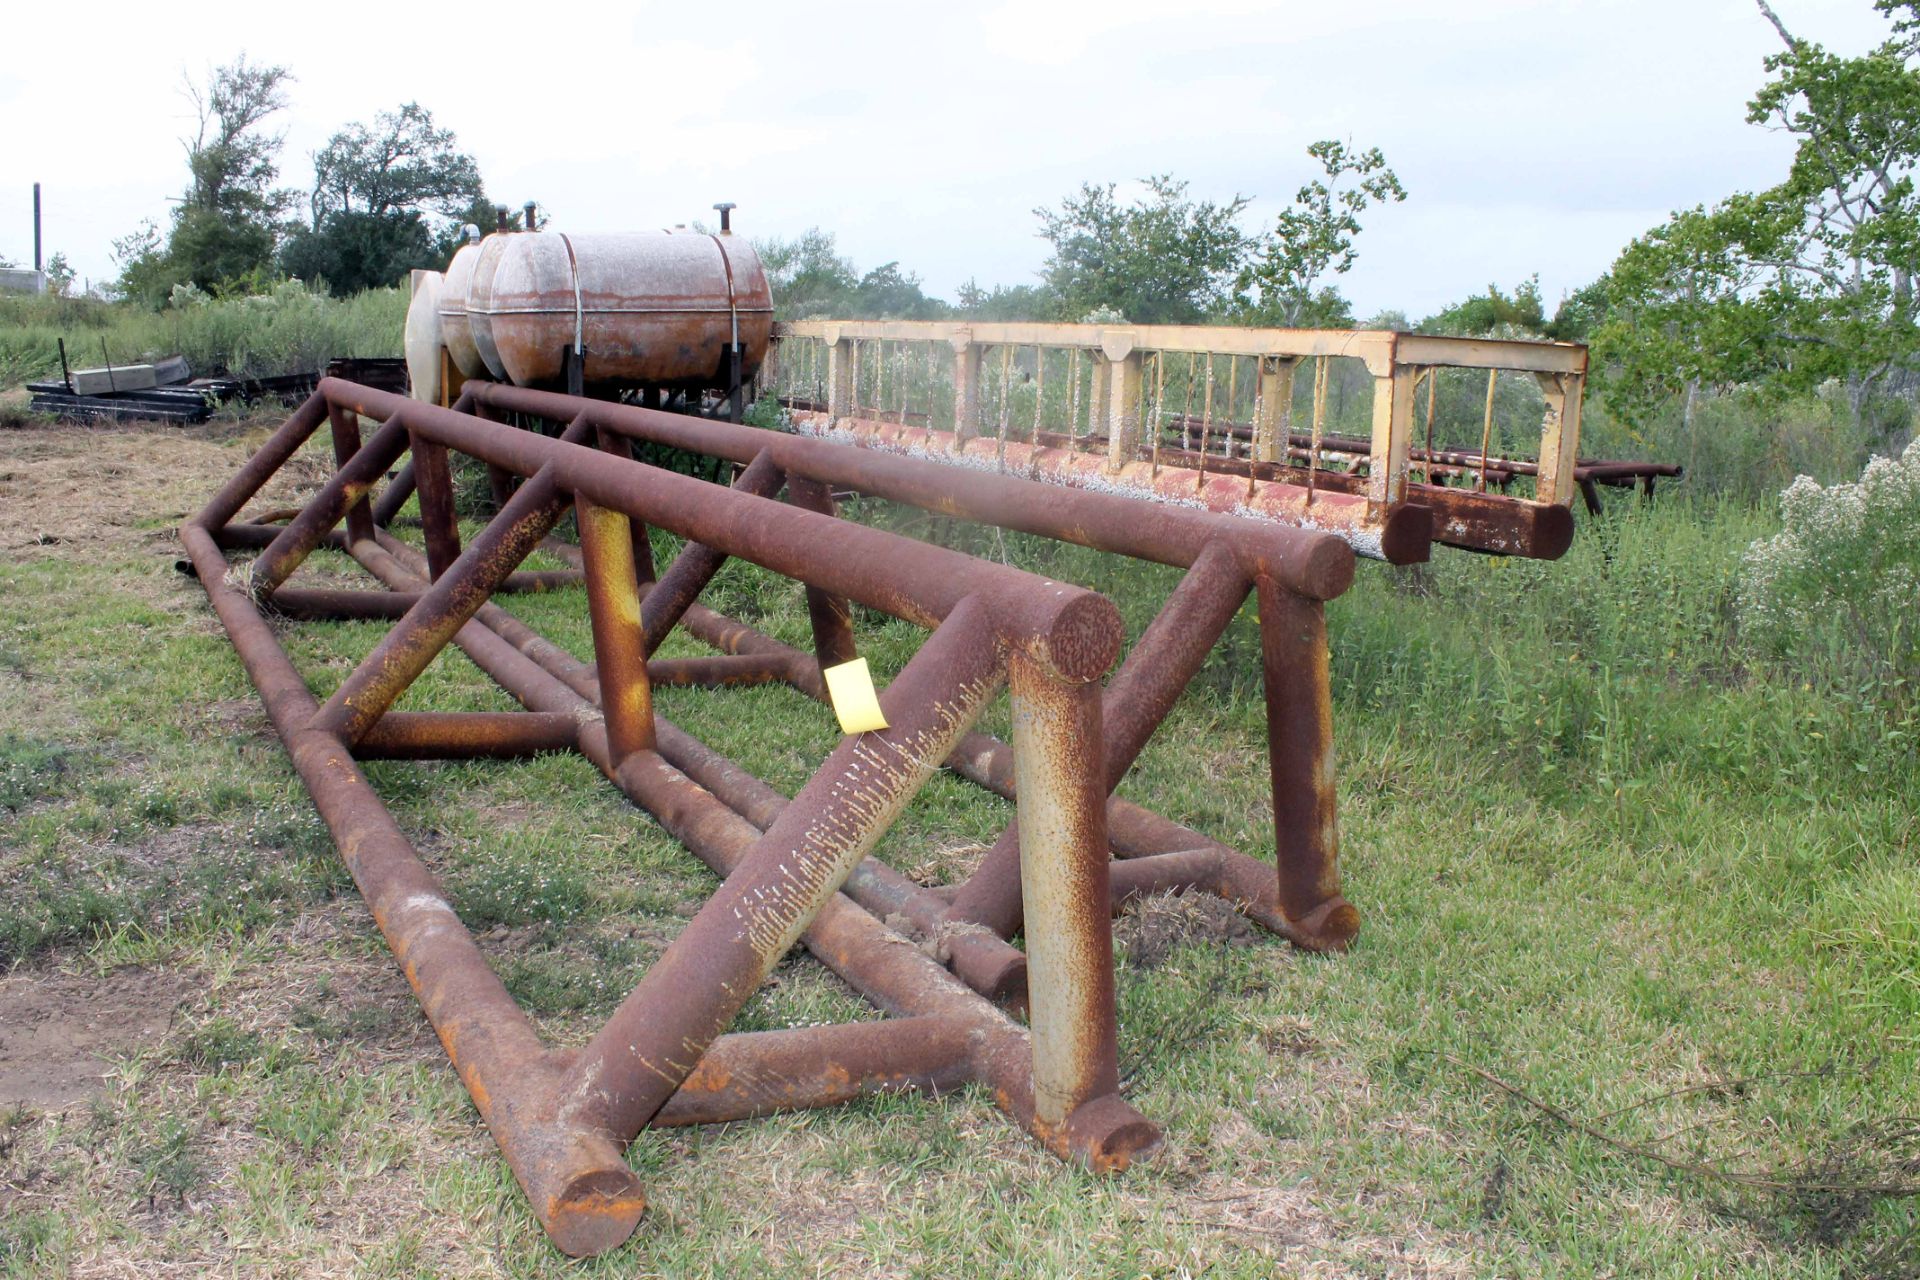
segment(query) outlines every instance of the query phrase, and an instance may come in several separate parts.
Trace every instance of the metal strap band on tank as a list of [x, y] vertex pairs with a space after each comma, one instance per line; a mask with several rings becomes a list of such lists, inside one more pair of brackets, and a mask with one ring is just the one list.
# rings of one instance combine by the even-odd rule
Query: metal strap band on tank
[[731, 333], [731, 350], [737, 354], [739, 350], [738, 319], [737, 301], [731, 262], [719, 235], [711, 235], [720, 253], [727, 280]]
[[583, 329], [584, 325], [582, 296], [579, 278], [577, 259], [569, 238], [566, 233], [559, 233], [568, 256], [570, 275], [574, 298], [574, 315], [575, 319], [574, 352], [576, 358], [583, 357]]

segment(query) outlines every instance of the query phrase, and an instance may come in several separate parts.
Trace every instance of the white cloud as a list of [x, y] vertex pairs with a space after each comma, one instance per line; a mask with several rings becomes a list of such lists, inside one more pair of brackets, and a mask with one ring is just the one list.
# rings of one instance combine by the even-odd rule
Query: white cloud
[[[340, 3], [319, 11], [216, 0], [181, 11], [123, 2], [90, 6], [85, 55], [17, 59], [0, 78], [0, 255], [30, 255], [30, 183], [46, 182], [47, 241], [92, 279], [110, 275], [109, 242], [148, 217], [163, 221], [185, 178], [178, 139], [191, 123], [180, 81], [240, 52], [295, 70], [282, 171], [290, 186], [309, 181], [308, 155], [340, 126], [415, 99], [460, 134], [501, 202], [542, 199], [565, 227], [608, 229], [689, 221], [719, 198], [739, 201], [738, 226], [753, 234], [793, 234], [817, 223], [864, 267], [895, 259], [944, 292], [970, 277], [1009, 284], [1029, 278], [1044, 256], [1031, 212], [1079, 186], [1170, 171], [1207, 198], [1252, 194], [1264, 221], [1309, 173], [1305, 145], [1326, 135], [1382, 146], [1410, 189], [1409, 203], [1370, 216], [1348, 289], [1361, 312], [1397, 306], [1417, 314], [1498, 280], [1507, 285], [1538, 269], [1550, 297], [1602, 270], [1623, 242], [1671, 209], [1777, 180], [1787, 154], [1782, 140], [1743, 123], [1744, 106], [1778, 40], [1747, 0], [1397, 0], [1346, 6], [1249, 0], [1197, 0], [1178, 9], [1147, 0], [1038, 0], [989, 6], [745, 3], [719, 10], [682, 4], [467, 7]], [[1886, 27], [1864, 0], [1775, 0], [1795, 31], [1851, 51], [1879, 39]], [[9, 45], [32, 50], [76, 50], [72, 12], [40, 4], [10, 16]]]

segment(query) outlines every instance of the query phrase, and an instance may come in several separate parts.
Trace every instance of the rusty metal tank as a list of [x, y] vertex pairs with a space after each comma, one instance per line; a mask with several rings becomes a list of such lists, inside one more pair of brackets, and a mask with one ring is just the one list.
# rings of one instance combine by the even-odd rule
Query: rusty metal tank
[[565, 381], [565, 353], [577, 342], [584, 351], [584, 381], [595, 388], [680, 385], [708, 387], [726, 384], [729, 346], [739, 343], [742, 379], [751, 377], [765, 358], [771, 335], [772, 299], [764, 271], [750, 244], [736, 236], [675, 232], [577, 235], [540, 231], [495, 234], [482, 243], [467, 290], [466, 313], [477, 353], [494, 376], [529, 387], [560, 387]]
[[444, 274], [437, 306], [442, 340], [453, 362], [463, 376], [470, 378], [484, 376], [486, 368], [473, 341], [466, 309], [467, 294], [480, 249], [477, 244], [465, 244], [454, 255]]
[[478, 246], [471, 277], [467, 283], [465, 309], [470, 337], [483, 367], [478, 376], [488, 376], [497, 380], [507, 380], [507, 375], [495, 342], [492, 325], [492, 297], [496, 269], [510, 241], [516, 237], [511, 233], [497, 233], [486, 238]]

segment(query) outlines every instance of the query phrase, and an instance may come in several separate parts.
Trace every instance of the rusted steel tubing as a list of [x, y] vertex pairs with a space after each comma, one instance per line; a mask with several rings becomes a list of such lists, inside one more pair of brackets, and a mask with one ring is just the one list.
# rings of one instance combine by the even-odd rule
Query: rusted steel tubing
[[[1361, 554], [1398, 563], [1421, 563], [1430, 557], [1431, 530], [1424, 511], [1404, 505], [1376, 514], [1365, 498], [1341, 493], [1309, 493], [1306, 487], [1272, 479], [1249, 482], [1245, 478], [1179, 467], [1154, 468], [1148, 461], [1129, 461], [1114, 471], [1104, 456], [979, 436], [957, 443], [950, 432], [857, 419], [825, 419], [824, 415], [794, 415], [798, 429], [816, 438], [864, 445], [955, 466], [1000, 470], [1053, 486], [1132, 496], [1136, 503], [1177, 504], [1222, 514], [1262, 519], [1301, 531], [1334, 534]], [[1291, 588], [1310, 593], [1308, 581], [1288, 581]]]
[[[767, 829], [790, 802], [787, 797], [706, 744], [662, 720], [658, 748], [666, 760], [758, 828]], [[842, 890], [862, 907], [885, 920], [901, 914], [926, 935], [938, 934], [946, 921], [947, 901], [940, 895], [912, 881], [877, 858], [870, 857], [851, 872]], [[981, 931], [971, 939], [978, 944], [977, 969], [992, 976], [988, 985], [969, 984], [987, 998], [1000, 999], [1025, 989], [1026, 955], [1004, 940]]]
[[[810, 950], [882, 1009], [897, 1015], [935, 1015], [960, 1019], [969, 1025], [974, 1070], [990, 1087], [999, 1104], [1054, 1152], [1098, 1170], [1118, 1169], [1159, 1141], [1158, 1129], [1115, 1096], [1097, 1099], [1075, 1110], [1064, 1126], [1045, 1124], [1035, 1116], [1031, 1048], [1027, 1034], [865, 911], [836, 895], [820, 912], [803, 937]], [[760, 837], [759, 830], [653, 753], [640, 752], [626, 760], [614, 776], [621, 788], [720, 875], [731, 874]], [[571, 715], [582, 722], [581, 750], [604, 770], [611, 769], [603, 729], [584, 699], [492, 631], [475, 621], [460, 630], [455, 639], [474, 661], [531, 708]], [[624, 1237], [589, 1216], [578, 1224], [543, 1213], [542, 1222], [573, 1253], [608, 1247]], [[354, 552], [378, 575], [405, 586], [420, 581], [381, 547], [359, 543]], [[661, 744], [671, 751], [679, 734], [662, 720]]]
[[[1015, 475], [957, 467], [947, 460], [930, 469], [921, 456], [897, 456], [881, 451], [889, 437], [876, 431], [856, 431], [848, 444], [835, 439], [791, 435], [624, 405], [605, 404], [496, 384], [468, 384], [476, 403], [563, 421], [583, 411], [604, 430], [743, 463], [768, 452], [791, 479], [795, 474], [833, 487], [860, 491], [942, 514], [1063, 540], [1141, 559], [1187, 567], [1211, 541], [1231, 532], [1247, 561], [1248, 573], [1270, 573], [1300, 592], [1323, 600], [1336, 597], [1350, 585], [1354, 570], [1352, 553], [1339, 539], [1323, 532], [1179, 506], [1126, 500], [1088, 488], [1064, 488]], [[918, 454], [946, 447], [923, 433], [903, 438], [899, 453]]]
[[[413, 461], [409, 459], [373, 504], [373, 523], [383, 528], [389, 525], [416, 490], [416, 481]], [[451, 406], [454, 411], [468, 412], [472, 405], [471, 397], [464, 389]]]
[[[1228, 862], [1235, 891], [1228, 895], [1249, 917], [1298, 945], [1310, 946], [1312, 940], [1294, 930], [1278, 912], [1272, 867], [1122, 798], [1108, 799], [1108, 835], [1115, 851], [1128, 858], [1207, 845]], [[988, 932], [954, 932], [947, 941], [957, 970], [972, 988], [994, 999], [1010, 997], [1025, 988], [1025, 954]], [[946, 903], [870, 858], [848, 882], [849, 893], [864, 906], [883, 915], [903, 913], [925, 932], [939, 932], [946, 918]], [[813, 658], [747, 626], [696, 605], [686, 614], [686, 629], [709, 644], [787, 661], [812, 679], [800, 680], [789, 670], [789, 682], [818, 701], [826, 698]], [[477, 617], [587, 698], [596, 697], [591, 668], [551, 644], [509, 614], [489, 604]], [[966, 735], [945, 763], [970, 780], [1010, 801], [1015, 795], [1011, 747], [976, 731]], [[679, 754], [663, 720], [659, 749], [676, 766], [711, 788], [717, 787], [713, 778], [699, 775], [687, 756]], [[381, 534], [381, 543], [418, 561], [418, 553]], [[1008, 864], [1008, 884], [1017, 900], [1017, 874]], [[1017, 909], [1008, 933], [1019, 925]], [[723, 796], [732, 805], [739, 794]]]
[[[668, 568], [650, 588], [641, 607], [645, 654], [651, 655], [729, 558], [725, 552], [700, 542], [688, 541]], [[757, 497], [770, 497], [779, 491], [785, 478], [771, 460], [757, 458], [736, 481], [731, 490]]]
[[[234, 549], [254, 549], [268, 547], [284, 530], [286, 525], [246, 522], [233, 522], [212, 531], [217, 546], [223, 550]], [[323, 548], [336, 551], [345, 551], [346, 545], [343, 531], [336, 530], [319, 539], [315, 549]]]
[[[631, 526], [632, 554], [640, 583], [651, 584], [657, 577], [648, 526], [643, 521], [633, 520]], [[629, 440], [605, 431], [598, 431], [596, 443], [602, 451], [626, 461], [633, 461], [633, 456]], [[508, 473], [499, 472], [503, 477]]]
[[253, 561], [248, 572], [250, 589], [256, 598], [264, 598], [285, 581], [366, 493], [378, 476], [408, 447], [405, 423], [388, 422], [345, 464], [339, 468], [307, 506], [278, 532], [272, 543]]
[[670, 659], [652, 659], [645, 665], [649, 678], [656, 686], [701, 687], [721, 687], [775, 683], [785, 683], [790, 663], [781, 657], [755, 654]]
[[784, 1111], [832, 1106], [875, 1093], [924, 1092], [937, 1094], [958, 1089], [974, 1078], [969, 1041], [972, 1029], [968, 1021], [948, 1016], [920, 1016], [777, 1031], [730, 1034], [718, 1038], [648, 1127], [712, 1124], [754, 1118]]
[[[496, 593], [513, 594], [535, 594], [581, 586], [579, 573], [568, 571], [517, 571], [509, 575], [496, 589]], [[267, 547], [284, 530], [284, 526], [244, 523], [232, 523], [215, 533], [216, 542], [223, 550]], [[338, 530], [321, 538], [314, 548], [345, 552], [345, 539]], [[384, 528], [376, 525], [375, 540], [389, 537]], [[286, 587], [275, 591], [276, 608], [280, 594]], [[295, 587], [296, 592], [309, 589]]]
[[[725, 624], [731, 622], [697, 605], [687, 611], [685, 624], [690, 631], [719, 645], [723, 640], [746, 646], [746, 652], [737, 655], [649, 661], [649, 680], [656, 685], [718, 685], [795, 680], [795, 668], [802, 668], [821, 698], [825, 695], [812, 659], [738, 623], [707, 633], [698, 625], [710, 618]], [[474, 616], [590, 700], [599, 697], [598, 677], [593, 668], [559, 648], [499, 606], [487, 603]], [[407, 591], [426, 570], [419, 552], [382, 531], [377, 536], [379, 555], [361, 560], [397, 593]], [[393, 573], [382, 571], [387, 558], [392, 559]]]
[[625, 514], [579, 498], [576, 502], [576, 519], [580, 532], [601, 708], [606, 721], [609, 747], [616, 762], [637, 750], [652, 749], [654, 742], [652, 692], [641, 624], [641, 606], [633, 552], [632, 531]]
[[1204, 847], [1113, 862], [1108, 869], [1112, 910], [1116, 915], [1136, 898], [1189, 889], [1204, 890], [1226, 898], [1232, 896], [1222, 892], [1222, 861], [1219, 848]]
[[[666, 761], [701, 785], [763, 831], [790, 800], [730, 760], [656, 715], [657, 749]], [[882, 917], [904, 914], [919, 928], [931, 934], [940, 929], [947, 911], [946, 901], [871, 857], [851, 873], [844, 890], [862, 906]], [[476, 621], [491, 629], [577, 697], [593, 704], [600, 696], [593, 668], [547, 641], [512, 615], [489, 604], [476, 613]], [[1024, 953], [997, 937], [982, 931], [965, 936], [965, 950], [976, 960], [972, 971], [985, 976], [975, 989], [990, 998], [1004, 998], [1024, 990], [1027, 963]], [[390, 555], [366, 546], [356, 548], [367, 568], [395, 588], [419, 582], [424, 569], [418, 553], [382, 533], [381, 543], [396, 550]], [[751, 661], [785, 661], [782, 652], [806, 667], [818, 683], [817, 668], [810, 658], [739, 624], [739, 641], [754, 650], [745, 656]], [[464, 630], [458, 639], [471, 654], [470, 635]], [[521, 685], [496, 676], [504, 686], [518, 691]]]
[[682, 627], [689, 635], [729, 655], [751, 656], [784, 663], [786, 681], [799, 691], [819, 701], [826, 701], [827, 695], [817, 662], [813, 656], [768, 637], [751, 626], [697, 604], [688, 608], [683, 617]]
[[[855, 904], [838, 895], [823, 907], [803, 937], [810, 951], [880, 1008], [895, 1015], [953, 1016], [969, 1022], [975, 1077], [988, 1085], [998, 1105], [1055, 1153], [1098, 1171], [1118, 1170], [1159, 1143], [1159, 1130], [1115, 1094], [1077, 1108], [1065, 1125], [1048, 1124], [1037, 1117], [1033, 1092], [1032, 1051], [1030, 1036], [952, 975]], [[651, 753], [639, 753], [624, 764], [616, 780], [625, 792], [719, 874], [731, 875], [759, 835], [752, 825]]]
[[432, 579], [439, 579], [460, 556], [460, 538], [456, 514], [450, 460], [447, 450], [436, 442], [411, 433], [411, 453], [423, 535]]
[[[1029, 1036], [953, 977], [859, 907], [835, 895], [802, 936], [811, 951], [880, 1008], [896, 1015], [956, 1016], [969, 1023], [975, 1075], [990, 1085], [997, 1102], [1053, 1151], [1100, 1171], [1118, 1169], [1159, 1142], [1159, 1130], [1116, 1096], [1096, 1099], [1076, 1109], [1064, 1125], [1048, 1123], [1037, 1117], [1032, 1085], [1032, 1054]], [[626, 793], [719, 874], [730, 876], [762, 837], [755, 826], [651, 752], [637, 753], [612, 772], [598, 720], [583, 719], [581, 751], [612, 775]], [[532, 708], [582, 716], [587, 712], [582, 699], [478, 622], [464, 627], [455, 639], [474, 661]], [[660, 721], [661, 745], [671, 750], [679, 731]], [[355, 550], [366, 555], [376, 550], [363, 545]]]
[[373, 515], [375, 524], [380, 527], [388, 527], [416, 490], [413, 463], [410, 459], [392, 479], [373, 503]]
[[[337, 467], [342, 466], [359, 450], [361, 443], [358, 417], [349, 411], [330, 407], [331, 433]], [[364, 496], [349, 509], [346, 519], [346, 537], [349, 542], [370, 538], [372, 533], [372, 513]]]
[[1312, 938], [1316, 950], [1338, 949], [1350, 942], [1359, 927], [1358, 911], [1340, 895], [1336, 782], [1326, 628], [1322, 605], [1284, 592], [1272, 580], [1261, 579], [1254, 588], [1258, 599], [1281, 910], [1300, 932]]
[[[1109, 842], [1118, 857], [1131, 858], [1204, 847], [1218, 850], [1223, 864], [1222, 883], [1232, 889], [1221, 893], [1252, 919], [1302, 948], [1316, 949], [1317, 937], [1297, 928], [1278, 909], [1275, 867], [1120, 797], [1109, 797], [1107, 805]], [[986, 789], [1009, 800], [1017, 800], [1011, 748], [990, 736], [976, 731], [965, 736], [960, 747], [947, 761], [948, 767]]]
[[[790, 800], [730, 760], [656, 715], [657, 748], [663, 758], [763, 831]], [[849, 877], [844, 890], [865, 908], [883, 917], [904, 913], [918, 928], [931, 933], [940, 927], [947, 910], [947, 902], [877, 860], [869, 857]], [[513, 616], [489, 604], [476, 614], [477, 619], [579, 698], [593, 704], [600, 696], [594, 669], [546, 640]], [[980, 972], [988, 974], [987, 985], [975, 988], [991, 998], [1002, 998], [1025, 989], [1026, 955], [997, 937], [982, 933], [968, 938]], [[424, 569], [418, 554], [382, 533], [381, 542], [396, 547], [413, 566], [409, 569], [398, 557], [364, 545], [356, 549], [367, 568], [396, 589], [418, 582]], [[784, 645], [743, 627], [756, 643], [774, 651], [771, 659], [779, 662]], [[518, 692], [526, 680], [511, 683], [489, 667], [503, 686]], [[464, 629], [456, 639], [472, 654], [470, 632]], [[810, 659], [791, 649], [785, 651], [804, 663], [819, 679]], [[768, 661], [767, 657], [756, 653], [745, 655], [752, 661]]]
[[[852, 626], [850, 607], [844, 598], [809, 586], [805, 592], [817, 659], [822, 670], [851, 661], [858, 656]], [[789, 475], [787, 484], [789, 499], [794, 505], [828, 516], [835, 516], [836, 509], [830, 488], [814, 480]]]
[[283, 587], [275, 592], [268, 606], [274, 613], [297, 620], [312, 621], [344, 621], [400, 618], [418, 600], [418, 593], [349, 589]]
[[1043, 1123], [1062, 1126], [1079, 1105], [1118, 1091], [1105, 803], [1105, 769], [1101, 762], [1101, 693], [1097, 684], [1065, 684], [1020, 654], [1009, 656], [1007, 673], [1020, 800], [1017, 807], [1022, 897], [1027, 925], [1028, 987], [1036, 1114]]
[[[473, 614], [481, 625], [499, 634], [525, 656], [562, 679], [581, 697], [598, 697], [598, 679], [593, 667], [551, 642], [499, 606], [488, 601]], [[356, 545], [355, 554], [363, 566], [391, 588], [402, 591], [416, 588], [423, 582], [427, 566], [421, 553], [382, 530], [376, 537], [376, 546]]]
[[[1103, 701], [1106, 791], [1116, 787], [1205, 660], [1246, 597], [1250, 584], [1228, 545], [1216, 542], [1201, 553], [1108, 685]], [[1003, 938], [1015, 933], [1021, 925], [1020, 846], [1017, 823], [1006, 828], [953, 898], [951, 919], [981, 925]], [[1006, 979], [995, 972], [992, 952], [982, 954], [979, 941], [955, 936], [950, 952], [957, 971], [977, 988], [1000, 985]]]
[[890, 728], [845, 739], [644, 977], [577, 1059], [563, 1088], [563, 1107], [624, 1138], [637, 1134], [856, 867], [952, 747], [1003, 679], [986, 602], [962, 600], [881, 696]]
[[340, 685], [316, 715], [315, 727], [335, 734], [350, 743], [357, 741], [418, 675], [459, 628], [486, 602], [492, 591], [553, 526], [568, 504], [550, 472], [544, 469], [521, 487], [506, 509], [487, 526], [444, 576], [429, 587], [415, 606]]
[[645, 517], [679, 535], [924, 626], [933, 627], [963, 599], [976, 595], [989, 604], [1000, 639], [1071, 679], [1095, 678], [1110, 666], [1119, 634], [1117, 610], [1102, 596], [940, 548], [911, 543], [875, 529], [754, 498], [683, 476], [609, 458], [597, 451], [344, 383], [370, 417], [407, 408], [410, 429], [460, 451], [529, 475], [549, 464], [559, 485], [592, 501]]
[[242, 466], [192, 521], [203, 529], [217, 530], [232, 520], [241, 509], [294, 454], [329, 416], [329, 404], [317, 389], [297, 409]]
[[384, 714], [352, 749], [358, 759], [415, 759], [520, 758], [544, 752], [572, 751], [576, 746], [579, 724], [569, 716], [525, 712], [483, 712], [467, 713], [390, 711]]
[[528, 1084], [542, 1075], [544, 1052], [530, 1024], [460, 923], [439, 884], [415, 854], [338, 738], [309, 726], [316, 703], [254, 605], [224, 583], [228, 565], [200, 520], [209, 518], [205, 511], [181, 533], [200, 578], [353, 877], [463, 1082], [543, 1223], [576, 1219], [594, 1224], [597, 1239], [623, 1240], [644, 1211], [645, 1199], [619, 1148], [600, 1134], [559, 1129], [543, 1106], [543, 1091]]

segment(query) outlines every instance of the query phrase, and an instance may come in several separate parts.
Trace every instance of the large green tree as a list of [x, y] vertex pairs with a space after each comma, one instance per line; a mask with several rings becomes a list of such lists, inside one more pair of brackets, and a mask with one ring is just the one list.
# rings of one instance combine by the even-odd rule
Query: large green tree
[[1782, 131], [1797, 143], [1793, 163], [1782, 183], [1677, 214], [1628, 246], [1606, 280], [1606, 316], [1593, 335], [1610, 400], [1632, 413], [1678, 391], [1691, 403], [1701, 388], [1740, 382], [1774, 392], [1803, 390], [1833, 379], [1845, 386], [1856, 419], [1872, 394], [1910, 388], [1920, 368], [1920, 325], [1916, 325], [1915, 270], [1920, 267], [1920, 205], [1913, 186], [1920, 154], [1920, 4], [1913, 0], [1878, 0], [1876, 8], [1891, 19], [1890, 37], [1864, 55], [1845, 58], [1792, 34], [1765, 0], [1756, 1], [1786, 47], [1765, 62], [1769, 79], [1749, 104], [1749, 122]]
[[1302, 186], [1268, 231], [1251, 235], [1240, 224], [1249, 199], [1240, 195], [1221, 203], [1190, 198], [1187, 184], [1162, 175], [1146, 179], [1146, 192], [1129, 204], [1120, 202], [1115, 185], [1085, 185], [1057, 209], [1040, 209], [1041, 235], [1054, 247], [1042, 275], [1057, 318], [1076, 321], [1093, 312], [1119, 313], [1135, 323], [1194, 323], [1217, 321], [1267, 325], [1351, 325], [1351, 308], [1328, 281], [1353, 266], [1361, 214], [1375, 202], [1404, 200], [1406, 193], [1378, 148], [1361, 150], [1336, 140], [1322, 140], [1307, 148], [1322, 173]]
[[1352, 315], [1344, 299], [1327, 282], [1330, 277], [1345, 274], [1357, 258], [1355, 241], [1361, 230], [1360, 216], [1373, 204], [1405, 201], [1406, 192], [1379, 148], [1360, 149], [1331, 138], [1311, 144], [1307, 152], [1322, 166], [1322, 174], [1299, 187], [1293, 202], [1278, 215], [1274, 228], [1259, 241], [1257, 254], [1242, 269], [1237, 286], [1247, 297], [1240, 316], [1249, 323], [1289, 326], [1350, 324]]
[[1075, 322], [1095, 311], [1117, 311], [1133, 323], [1199, 323], [1228, 307], [1251, 244], [1238, 218], [1249, 201], [1240, 195], [1223, 203], [1189, 199], [1186, 183], [1161, 174], [1145, 180], [1146, 192], [1128, 204], [1120, 201], [1115, 184], [1085, 184], [1056, 209], [1036, 209], [1043, 237], [1053, 246], [1042, 275], [1057, 308], [1057, 318]]
[[288, 274], [325, 281], [339, 295], [397, 283], [410, 269], [439, 266], [444, 260], [448, 227], [456, 228], [485, 197], [478, 166], [472, 156], [459, 150], [454, 132], [436, 126], [429, 111], [410, 101], [392, 112], [378, 113], [372, 125], [354, 124], [336, 133], [314, 157], [315, 181], [309, 199], [310, 224], [290, 234], [279, 258]]
[[203, 87], [189, 81], [187, 88], [198, 121], [194, 137], [185, 140], [190, 183], [176, 211], [164, 251], [168, 270], [161, 274], [211, 290], [260, 274], [271, 265], [281, 219], [292, 197], [277, 188], [277, 157], [284, 136], [266, 128], [267, 120], [287, 107], [286, 89], [293, 77], [286, 67], [252, 65], [243, 53], [236, 61], [213, 72]]
[[189, 183], [164, 234], [153, 221], [114, 242], [114, 256], [121, 270], [117, 288], [126, 296], [153, 307], [163, 305], [175, 285], [190, 283], [204, 290], [238, 287], [265, 274], [272, 261], [282, 216], [291, 196], [275, 188], [281, 135], [267, 130], [267, 121], [286, 106], [286, 88], [293, 78], [285, 67], [252, 65], [243, 53], [233, 64], [213, 70], [204, 86], [188, 80], [186, 92], [195, 109], [197, 127], [193, 137], [181, 139], [187, 154]]

